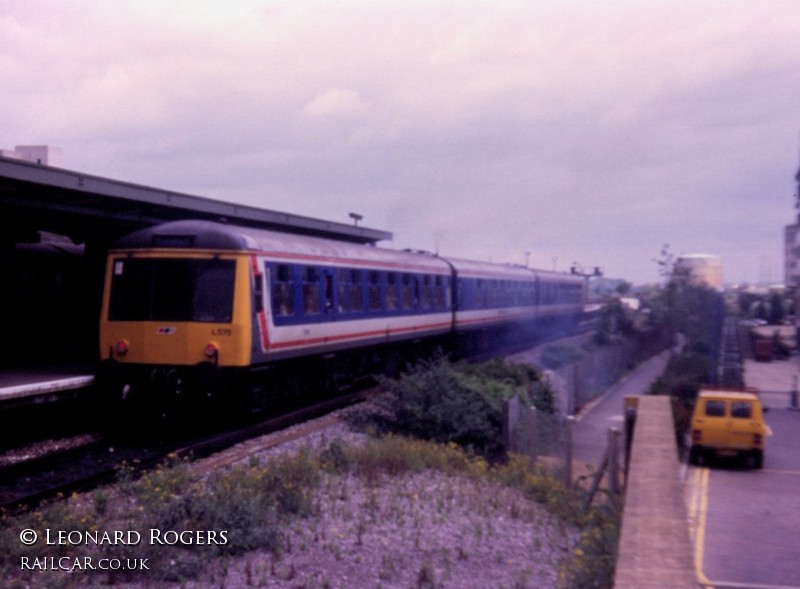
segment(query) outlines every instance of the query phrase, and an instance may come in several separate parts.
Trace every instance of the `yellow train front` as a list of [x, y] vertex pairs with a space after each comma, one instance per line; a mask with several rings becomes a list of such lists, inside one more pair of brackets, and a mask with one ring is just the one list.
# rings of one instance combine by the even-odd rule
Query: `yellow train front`
[[212, 398], [226, 382], [229, 372], [250, 365], [253, 310], [251, 256], [242, 244], [225, 233], [202, 231], [190, 224], [172, 235], [150, 229], [133, 234], [119, 242], [108, 258], [100, 325], [100, 353], [103, 360], [98, 375], [101, 390], [108, 396], [156, 403], [162, 407], [175, 403], [198, 402]]

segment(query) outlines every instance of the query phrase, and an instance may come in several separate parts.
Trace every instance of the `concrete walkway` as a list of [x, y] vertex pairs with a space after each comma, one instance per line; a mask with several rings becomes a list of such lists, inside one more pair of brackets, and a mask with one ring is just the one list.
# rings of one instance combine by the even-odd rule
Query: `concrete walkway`
[[616, 589], [688, 589], [697, 587], [693, 553], [687, 525], [687, 514], [680, 477], [670, 399], [665, 396], [646, 396], [639, 399], [631, 460], [614, 587]]
[[614, 427], [624, 431], [624, 414], [623, 397], [643, 395], [652, 383], [665, 369], [670, 352], [664, 352], [644, 362], [607, 391], [602, 397], [582, 410], [576, 417], [576, 423], [573, 436], [573, 457], [578, 461], [588, 464], [599, 465], [604, 455], [608, 437], [608, 428]]
[[[616, 428], [624, 432], [624, 397], [639, 397], [629, 474], [614, 587], [618, 589], [688, 589], [697, 587], [693, 550], [687, 524], [687, 510], [685, 505], [670, 401], [669, 397], [645, 395], [653, 381], [662, 374], [671, 353], [667, 351], [644, 362], [592, 404], [583, 409], [577, 416], [573, 435], [574, 447], [573, 454], [577, 463], [600, 465], [606, 450], [609, 428]], [[620, 452], [624, 452], [624, 445], [620, 443]]]

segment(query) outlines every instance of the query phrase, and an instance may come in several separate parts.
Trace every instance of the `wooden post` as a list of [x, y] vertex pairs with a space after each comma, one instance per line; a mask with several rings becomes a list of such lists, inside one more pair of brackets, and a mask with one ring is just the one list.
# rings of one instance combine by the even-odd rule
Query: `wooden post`
[[511, 450], [510, 443], [511, 437], [510, 433], [511, 429], [509, 421], [510, 421], [510, 400], [504, 400], [503, 403], [502, 434], [502, 442], [504, 445], [507, 452]]
[[528, 408], [528, 429], [529, 433], [528, 442], [528, 451], [531, 467], [535, 466], [538, 457], [537, 454], [537, 414], [536, 409], [533, 405]]
[[573, 450], [573, 430], [575, 421], [575, 417], [571, 415], [566, 417], [565, 424], [565, 484], [568, 488], [572, 486], [572, 472]]
[[570, 416], [574, 415], [576, 410], [576, 401], [579, 378], [580, 377], [579, 373], [578, 362], [574, 362], [572, 366], [572, 379], [571, 386], [568, 386], [567, 395], [567, 401], [566, 414]]
[[625, 480], [627, 483], [629, 469], [631, 452], [636, 419], [638, 397], [626, 397], [624, 403], [625, 418], [624, 459], [624, 474]]
[[504, 401], [503, 406], [503, 441], [507, 451], [513, 451], [514, 433], [518, 423], [520, 415], [520, 398], [518, 394], [508, 400]]
[[620, 494], [619, 466], [619, 443], [620, 431], [616, 428], [609, 428], [608, 437], [609, 476], [609, 487], [611, 492], [615, 494]]

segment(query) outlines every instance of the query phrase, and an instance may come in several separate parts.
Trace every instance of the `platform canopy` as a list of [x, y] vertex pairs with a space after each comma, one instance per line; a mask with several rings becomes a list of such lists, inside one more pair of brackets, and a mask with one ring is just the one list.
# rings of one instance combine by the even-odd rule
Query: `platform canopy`
[[135, 184], [0, 156], [0, 229], [3, 243], [33, 241], [41, 230], [68, 236], [77, 244], [94, 238], [106, 243], [133, 230], [173, 220], [186, 219], [204, 219], [365, 244], [392, 239], [391, 233], [350, 224], [339, 223], [221, 201], [198, 196]]

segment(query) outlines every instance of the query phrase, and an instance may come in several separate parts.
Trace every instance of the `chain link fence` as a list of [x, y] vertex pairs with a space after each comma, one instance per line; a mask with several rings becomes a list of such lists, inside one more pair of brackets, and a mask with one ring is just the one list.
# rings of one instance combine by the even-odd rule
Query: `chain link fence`
[[558, 395], [558, 410], [564, 415], [575, 414], [602, 394], [638, 364], [670, 346], [671, 338], [668, 333], [646, 333], [634, 338], [612, 343], [596, 350], [585, 354], [582, 358], [561, 368], [545, 371], [546, 378]]
[[556, 413], [549, 413], [524, 406], [518, 395], [506, 403], [504, 414], [504, 443], [513, 452], [528, 455], [533, 462], [542, 459], [561, 471], [570, 472], [565, 463], [566, 459], [571, 459], [570, 433], [568, 429], [572, 422], [569, 417], [599, 397], [638, 364], [669, 347], [671, 339], [668, 335], [645, 334], [640, 337], [613, 343], [588, 353], [580, 359], [559, 369], [545, 371], [545, 377], [557, 396]]

